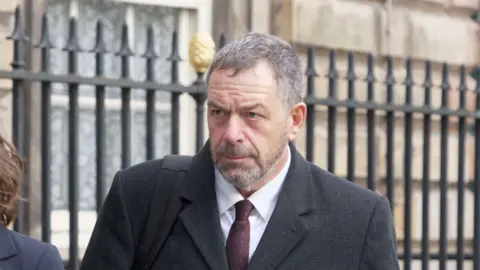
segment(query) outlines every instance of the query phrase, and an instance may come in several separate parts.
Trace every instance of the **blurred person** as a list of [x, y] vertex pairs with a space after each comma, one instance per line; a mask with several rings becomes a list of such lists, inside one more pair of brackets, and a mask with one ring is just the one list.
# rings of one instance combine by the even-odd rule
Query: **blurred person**
[[[201, 150], [187, 163], [178, 156], [166, 156], [162, 159], [145, 162], [120, 171], [116, 175], [100, 212], [81, 266], [81, 270], [110, 269], [121, 270], [134, 269], [231, 270], [298, 269], [399, 270], [393, 218], [389, 202], [385, 197], [334, 175], [306, 160], [293, 145], [305, 121], [307, 110], [303, 101], [304, 93], [303, 71], [299, 59], [291, 45], [275, 36], [256, 33], [249, 33], [229, 43], [217, 52], [207, 75], [207, 94], [209, 139]], [[175, 207], [176, 202], [182, 204], [174, 217], [171, 229], [165, 230]], [[159, 221], [157, 231], [149, 226], [151, 219]], [[160, 196], [173, 197], [171, 204], [162, 202]], [[145, 245], [145, 239], [160, 239], [152, 245]]]
[[17, 215], [17, 209], [21, 176], [23, 163], [15, 148], [0, 135], [0, 270], [64, 270], [63, 262], [56, 247], [50, 244], [42, 242], [10, 230], [7, 226], [12, 223]]

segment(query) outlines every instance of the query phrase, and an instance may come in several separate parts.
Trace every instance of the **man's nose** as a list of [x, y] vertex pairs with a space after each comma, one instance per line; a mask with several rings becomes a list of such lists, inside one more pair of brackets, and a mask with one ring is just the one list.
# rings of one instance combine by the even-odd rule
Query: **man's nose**
[[243, 140], [243, 125], [241, 121], [238, 117], [230, 117], [229, 122], [228, 120], [227, 126], [225, 132], [224, 139], [228, 142], [232, 144], [241, 143]]

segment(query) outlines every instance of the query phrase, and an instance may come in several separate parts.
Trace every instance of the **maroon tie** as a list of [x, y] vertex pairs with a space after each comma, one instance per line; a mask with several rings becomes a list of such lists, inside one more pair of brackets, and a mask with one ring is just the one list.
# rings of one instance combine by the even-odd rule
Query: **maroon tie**
[[229, 266], [229, 270], [246, 270], [248, 266], [249, 260], [250, 228], [250, 224], [248, 218], [250, 214], [253, 209], [253, 206], [251, 202], [247, 200], [242, 200], [235, 204], [236, 213], [235, 220], [230, 229], [227, 241], [226, 247]]

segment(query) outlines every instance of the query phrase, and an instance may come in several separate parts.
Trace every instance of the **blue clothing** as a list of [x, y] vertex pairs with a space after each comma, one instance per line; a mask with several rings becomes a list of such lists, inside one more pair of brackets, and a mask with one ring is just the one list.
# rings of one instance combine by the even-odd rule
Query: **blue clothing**
[[34, 239], [10, 230], [4, 226], [0, 226], [0, 270], [64, 270], [63, 262], [56, 247], [50, 244], [43, 242]]

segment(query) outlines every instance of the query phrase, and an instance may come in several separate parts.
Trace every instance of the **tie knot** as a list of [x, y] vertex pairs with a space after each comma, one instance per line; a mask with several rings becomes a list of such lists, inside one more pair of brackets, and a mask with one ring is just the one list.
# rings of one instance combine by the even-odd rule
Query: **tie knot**
[[237, 202], [235, 205], [236, 213], [235, 220], [238, 221], [247, 221], [250, 214], [253, 209], [253, 204], [248, 200], [244, 200]]

